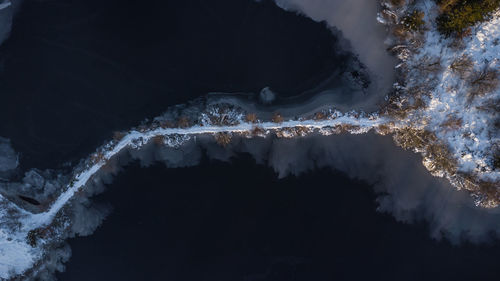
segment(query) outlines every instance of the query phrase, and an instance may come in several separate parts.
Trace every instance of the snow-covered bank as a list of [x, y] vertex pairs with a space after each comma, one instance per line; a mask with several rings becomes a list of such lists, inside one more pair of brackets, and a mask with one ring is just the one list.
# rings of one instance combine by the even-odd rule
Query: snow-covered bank
[[[410, 128], [419, 129], [429, 134], [429, 138], [423, 138], [423, 143], [411, 142], [411, 138], [398, 143], [403, 146], [417, 151], [425, 155], [424, 164], [434, 175], [447, 177], [457, 188], [469, 190], [475, 198], [477, 204], [484, 207], [496, 207], [500, 202], [500, 170], [498, 166], [498, 159], [500, 151], [498, 104], [500, 99], [499, 75], [500, 44], [500, 11], [495, 12], [489, 21], [478, 24], [471, 29], [471, 35], [460, 38], [447, 38], [439, 33], [436, 22], [439, 10], [434, 1], [423, 1], [399, 8], [386, 4], [385, 14], [378, 19], [387, 24], [400, 39], [392, 49], [401, 60], [398, 69], [401, 78], [396, 87], [397, 93], [391, 97], [387, 113]], [[401, 21], [410, 10], [423, 12], [425, 24], [418, 30], [401, 31]]]
[[[463, 49], [450, 46], [451, 41], [440, 36], [432, 22], [436, 15], [433, 4], [425, 1], [415, 7], [426, 12], [427, 30], [409, 35], [410, 40], [400, 42], [391, 50], [399, 55], [401, 62], [398, 67], [401, 79], [396, 86], [397, 93], [389, 98], [387, 107], [379, 114], [364, 114], [360, 112], [342, 113], [331, 108], [333, 102], [319, 98], [309, 104], [285, 107], [280, 115], [278, 107], [264, 113], [240, 100], [228, 98], [203, 106], [188, 108], [181, 112], [170, 111], [153, 121], [119, 134], [75, 167], [67, 182], [49, 202], [36, 205], [37, 213], [15, 204], [5, 193], [0, 199], [0, 278], [10, 278], [15, 276], [32, 277], [44, 270], [51, 258], [48, 254], [59, 250], [57, 245], [72, 235], [76, 219], [68, 215], [77, 200], [86, 200], [88, 191], [103, 175], [112, 174], [114, 162], [121, 154], [132, 153], [139, 155], [152, 145], [180, 152], [197, 139], [208, 138], [215, 139], [223, 152], [231, 143], [233, 138], [250, 139], [262, 137], [288, 139], [298, 146], [285, 146], [299, 154], [306, 147], [317, 156], [305, 166], [314, 168], [317, 163], [332, 166], [375, 185], [380, 192], [390, 191], [392, 197], [381, 198], [381, 210], [391, 212], [401, 221], [411, 221], [424, 218], [432, 222], [433, 235], [439, 236], [441, 231], [451, 231], [456, 237], [468, 232], [478, 241], [489, 231], [499, 233], [500, 227], [491, 223], [491, 218], [498, 218], [498, 208], [494, 209], [500, 201], [498, 190], [499, 171], [492, 162], [498, 145], [497, 108], [499, 94], [498, 89], [471, 96], [468, 90], [477, 84], [482, 74], [498, 68], [499, 13], [489, 22], [477, 26], [476, 36], [465, 38]], [[381, 135], [393, 135], [400, 146], [417, 151], [423, 155], [425, 168], [434, 175], [445, 178], [457, 188], [467, 191], [454, 192], [449, 184], [443, 184], [449, 189], [443, 189], [431, 179], [419, 180], [424, 170], [423, 166], [415, 172], [415, 166], [397, 169], [381, 160], [387, 158], [406, 163], [403, 152], [394, 157], [385, 140], [383, 146], [370, 142], [357, 142], [350, 138], [343, 145], [348, 151], [338, 153], [345, 159], [352, 159], [357, 165], [350, 166], [331, 155], [336, 143], [324, 144], [316, 139], [311, 143], [299, 137], [315, 135], [331, 135], [364, 134], [373, 129]], [[301, 154], [295, 158], [283, 148], [277, 148], [275, 154], [287, 154], [272, 164], [281, 176], [305, 168], [300, 166], [305, 157]], [[387, 5], [386, 14], [395, 15], [393, 21], [386, 21], [389, 27], [399, 24], [398, 20], [407, 11]], [[470, 58], [473, 67], [461, 73], [456, 70], [456, 58]], [[413, 171], [407, 177], [418, 183], [407, 186], [395, 173], [406, 175], [409, 171]], [[491, 208], [485, 210], [472, 206], [464, 198], [471, 193], [478, 206]], [[25, 198], [23, 204], [40, 203], [36, 198]], [[353, 144], [363, 146], [359, 153], [349, 153], [357, 150]], [[184, 159], [173, 159], [172, 162], [183, 163]], [[356, 173], [359, 167], [368, 169]], [[482, 214], [492, 215], [485, 220]], [[383, 153], [376, 151], [383, 147]], [[487, 183], [486, 189], [480, 186]], [[364, 147], [374, 146], [371, 150]]]
[[2, 229], [0, 240], [2, 251], [0, 257], [0, 277], [5, 278], [20, 274], [33, 267], [43, 259], [45, 251], [61, 238], [70, 226], [71, 222], [64, 219], [63, 209], [72, 201], [73, 197], [84, 189], [92, 180], [95, 174], [105, 167], [110, 160], [125, 149], [139, 150], [148, 143], [155, 142], [167, 147], [179, 147], [188, 140], [203, 135], [213, 135], [217, 138], [223, 134], [233, 134], [248, 137], [264, 137], [270, 134], [275, 134], [280, 137], [289, 138], [318, 132], [324, 135], [336, 134], [346, 132], [357, 134], [365, 133], [374, 128], [386, 122], [385, 118], [380, 118], [376, 115], [362, 117], [358, 114], [343, 114], [334, 110], [322, 113], [323, 115], [314, 119], [260, 121], [256, 120], [246, 121], [244, 113], [234, 109], [221, 111], [213, 107], [199, 116], [199, 124], [188, 127], [168, 127], [167, 123], [155, 122], [146, 127], [130, 131], [120, 137], [120, 140], [114, 140], [106, 144], [76, 169], [75, 173], [66, 188], [46, 210], [40, 213], [33, 214], [20, 208], [3, 197], [0, 198], [3, 205], [0, 224]]

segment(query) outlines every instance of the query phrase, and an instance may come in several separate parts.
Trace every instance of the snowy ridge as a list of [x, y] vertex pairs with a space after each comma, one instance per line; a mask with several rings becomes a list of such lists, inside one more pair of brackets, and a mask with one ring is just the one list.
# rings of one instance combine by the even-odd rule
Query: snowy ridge
[[[250, 137], [249, 133], [257, 128], [260, 133], [254, 136], [263, 136], [274, 133], [282, 137], [295, 137], [297, 134], [290, 133], [278, 134], [278, 132], [294, 128], [304, 128], [303, 132], [310, 133], [317, 131], [324, 135], [345, 132], [364, 133], [386, 122], [385, 118], [379, 118], [376, 114], [368, 117], [360, 117], [349, 114], [342, 114], [336, 111], [331, 111], [330, 115], [323, 120], [317, 120], [309, 119], [284, 121], [279, 123], [271, 122], [243, 122], [243, 114], [233, 114], [226, 115], [234, 125], [226, 126], [213, 125], [208, 117], [202, 113], [202, 123], [191, 127], [183, 128], [163, 128], [154, 126], [137, 130], [131, 130], [118, 141], [112, 141], [100, 148], [88, 161], [86, 169], [75, 174], [73, 178], [64, 191], [45, 212], [34, 214], [25, 211], [4, 198], [0, 197], [1, 202], [5, 204], [0, 213], [0, 278], [7, 278], [18, 275], [35, 266], [43, 257], [44, 249], [67, 227], [67, 223], [54, 228], [53, 224], [57, 216], [66, 204], [70, 203], [74, 195], [85, 186], [100, 169], [114, 156], [125, 149], [138, 149], [158, 137], [163, 137], [163, 145], [171, 147], [178, 147], [193, 136], [206, 134], [215, 135], [221, 133], [241, 134]], [[17, 212], [17, 216], [6, 215], [10, 212]], [[344, 127], [343, 131], [335, 127]]]
[[[384, 12], [378, 15], [379, 21], [396, 30], [405, 14], [414, 9], [424, 12], [425, 26], [419, 31], [408, 32], [402, 35], [399, 30], [395, 31], [395, 44], [391, 51], [395, 53], [401, 61], [397, 68], [400, 73], [401, 78], [395, 86], [398, 95], [390, 102], [394, 112], [388, 114], [395, 118], [397, 123], [404, 124], [409, 128], [424, 130], [430, 133], [434, 139], [428, 138], [425, 142], [442, 146], [443, 150], [448, 150], [435, 157], [427, 156], [434, 153], [429, 151], [430, 145], [425, 148], [415, 147], [408, 143], [398, 142], [401, 146], [412, 149], [425, 155], [423, 163], [433, 175], [448, 178], [453, 185], [459, 189], [469, 190], [475, 199], [476, 205], [488, 208], [497, 207], [500, 201], [500, 170], [497, 162], [500, 155], [499, 122], [500, 86], [498, 81], [500, 76], [500, 11], [495, 12], [489, 21], [478, 25], [473, 28], [470, 36], [458, 39], [446, 38], [439, 33], [435, 22], [439, 10], [434, 1], [418, 1], [414, 6], [408, 5], [398, 8], [386, 3]], [[447, 159], [446, 169], [435, 169], [438, 157]]]
[[[455, 50], [438, 41], [440, 37], [435, 29], [427, 31], [425, 44], [422, 48], [421, 52], [413, 57], [411, 63], [416, 63], [426, 57], [435, 56], [439, 58], [444, 70], [440, 77], [435, 90], [431, 92], [428, 107], [417, 113], [414, 117], [430, 119], [426, 128], [437, 133], [438, 137], [448, 141], [449, 146], [458, 159], [459, 171], [476, 173], [481, 179], [491, 181], [500, 181], [500, 171], [494, 170], [489, 163], [492, 159], [491, 148], [500, 142], [498, 131], [494, 124], [497, 112], [490, 112], [482, 107], [498, 102], [500, 95], [500, 88], [475, 98], [471, 97], [469, 82], [453, 70], [453, 63], [460, 58], [470, 58], [473, 64], [471, 72], [479, 73], [483, 71], [500, 69], [500, 45], [498, 41], [500, 37], [500, 12], [497, 12], [491, 21], [479, 26], [475, 36], [466, 39], [466, 47], [462, 50]], [[457, 128], [443, 129], [445, 123], [451, 120], [455, 120], [461, 124]]]

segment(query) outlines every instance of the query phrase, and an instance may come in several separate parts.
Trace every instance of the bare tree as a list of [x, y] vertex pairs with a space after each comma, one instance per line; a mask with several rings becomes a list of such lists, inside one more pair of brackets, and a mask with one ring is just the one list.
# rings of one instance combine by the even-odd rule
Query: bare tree
[[486, 94], [494, 91], [498, 87], [499, 83], [499, 71], [495, 69], [490, 68], [486, 68], [482, 70], [475, 72], [471, 75], [470, 85], [472, 90], [469, 93], [469, 97], [471, 100], [478, 96], [482, 96]]
[[454, 60], [452, 64], [450, 65], [450, 69], [455, 73], [461, 78], [464, 79], [470, 76], [473, 70], [474, 65], [473, 62], [469, 56], [465, 55], [462, 56]]

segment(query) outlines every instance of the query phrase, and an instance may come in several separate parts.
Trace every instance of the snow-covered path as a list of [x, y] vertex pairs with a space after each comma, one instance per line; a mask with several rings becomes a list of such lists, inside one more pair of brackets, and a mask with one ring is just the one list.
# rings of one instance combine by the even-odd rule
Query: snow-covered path
[[20, 225], [19, 229], [11, 229], [5, 225], [12, 223], [12, 218], [7, 217], [5, 208], [0, 214], [0, 278], [8, 278], [13, 275], [20, 274], [26, 270], [33, 267], [35, 263], [43, 257], [44, 253], [43, 246], [47, 241], [42, 240], [36, 247], [28, 244], [27, 237], [29, 233], [37, 229], [41, 229], [51, 224], [55, 217], [64, 206], [69, 203], [78, 191], [84, 189], [94, 175], [100, 171], [109, 159], [126, 149], [139, 149], [156, 137], [173, 138], [180, 141], [164, 142], [164, 146], [179, 147], [183, 142], [191, 137], [202, 135], [214, 135], [218, 133], [245, 134], [251, 137], [251, 132], [257, 128], [266, 135], [277, 131], [298, 128], [306, 128], [309, 133], [339, 126], [352, 126], [350, 133], [359, 134], [364, 133], [388, 121], [384, 118], [376, 116], [368, 117], [355, 117], [351, 115], [339, 113], [329, 118], [320, 120], [307, 119], [303, 120], [290, 120], [279, 123], [269, 122], [261, 122], [255, 123], [239, 121], [237, 125], [227, 126], [220, 126], [208, 124], [203, 124], [185, 128], [158, 128], [142, 130], [130, 130], [119, 142], [111, 141], [103, 146], [98, 151], [102, 154], [98, 161], [94, 161], [83, 170], [74, 174], [73, 179], [59, 196], [45, 212], [33, 214], [18, 207], [0, 195], [1, 201], [6, 203], [10, 208], [14, 209], [20, 214], [17, 220]]

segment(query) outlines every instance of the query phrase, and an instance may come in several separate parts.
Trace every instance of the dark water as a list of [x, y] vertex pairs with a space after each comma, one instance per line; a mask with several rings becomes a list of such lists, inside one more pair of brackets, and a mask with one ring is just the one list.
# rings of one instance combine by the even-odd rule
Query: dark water
[[480, 246], [463, 245], [459, 247], [431, 240], [424, 225], [408, 225], [395, 222], [392, 217], [375, 212], [374, 196], [369, 186], [348, 179], [342, 175], [328, 170], [320, 170], [297, 178], [293, 177], [278, 180], [271, 169], [257, 164], [249, 156], [243, 155], [230, 163], [204, 161], [202, 165], [193, 168], [167, 169], [161, 165], [148, 168], [130, 167], [118, 177], [106, 192], [96, 198], [97, 202], [111, 203], [116, 209], [91, 237], [69, 240], [74, 254], [67, 267], [67, 272], [59, 275], [60, 280], [187, 280], [245, 281], [250, 280], [319, 280], [499, 280], [498, 262], [500, 247], [492, 245]]
[[[53, 168], [66, 161], [78, 161], [110, 137], [113, 130], [126, 129], [146, 118], [158, 115], [169, 106], [190, 100], [211, 91], [257, 92], [266, 85], [285, 95], [291, 96], [313, 87], [337, 70], [346, 58], [336, 53], [337, 40], [325, 26], [283, 11], [268, 1], [258, 4], [250, 0], [131, 1], [127, 0], [57, 0], [47, 1], [25, 0], [11, 37], [0, 49], [0, 135], [11, 139], [16, 150], [22, 153], [21, 162], [24, 167]], [[321, 170], [296, 178], [277, 180], [272, 170], [256, 164], [245, 155], [230, 164], [205, 161], [198, 167], [179, 169], [129, 167], [96, 201], [111, 204], [115, 210], [93, 236], [71, 240], [73, 255], [65, 272], [59, 275], [59, 280], [267, 280], [498, 280], [499, 245], [453, 247], [445, 242], [437, 243], [429, 238], [425, 225], [408, 225], [397, 223], [389, 216], [378, 214], [370, 187], [328, 170]]]
[[326, 26], [281, 10], [268, 0], [260, 3], [248, 0], [178, 1], [152, 0], [148, 1], [114, 0], [56, 0], [46, 1], [26, 0], [17, 17], [11, 37], [0, 49], [1, 66], [0, 79], [0, 134], [11, 139], [15, 148], [23, 153], [21, 161], [24, 167], [53, 168], [66, 161], [76, 161], [87, 155], [105, 140], [110, 138], [113, 130], [128, 129], [148, 117], [155, 117], [172, 105], [183, 103], [212, 91], [233, 92], [258, 92], [264, 87], [269, 86], [284, 95], [294, 95], [315, 86], [338, 68], [346, 58], [336, 54], [337, 40]]

